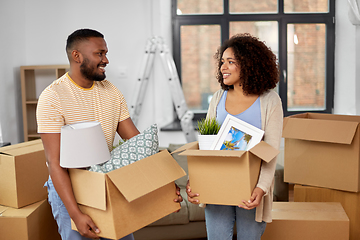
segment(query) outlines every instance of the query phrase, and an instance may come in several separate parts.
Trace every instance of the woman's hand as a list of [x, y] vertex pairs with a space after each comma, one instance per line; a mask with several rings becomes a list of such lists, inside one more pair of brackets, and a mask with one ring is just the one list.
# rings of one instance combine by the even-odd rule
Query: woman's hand
[[262, 198], [265, 193], [264, 192], [261, 188], [256, 187], [253, 191], [253, 192], [249, 200], [247, 201], [244, 200], [242, 201], [243, 205], [239, 205], [239, 207], [245, 209], [250, 210], [257, 207], [260, 203]]
[[188, 196], [188, 200], [189, 202], [194, 204], [198, 204], [200, 203], [199, 200], [194, 198], [194, 197], [198, 197], [200, 195], [197, 193], [192, 193], [191, 190], [189, 182], [189, 179], [186, 186], [186, 191]]

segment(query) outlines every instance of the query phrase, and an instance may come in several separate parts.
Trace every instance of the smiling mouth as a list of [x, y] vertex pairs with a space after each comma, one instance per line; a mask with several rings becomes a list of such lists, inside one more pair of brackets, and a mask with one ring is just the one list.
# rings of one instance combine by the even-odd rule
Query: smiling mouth
[[107, 66], [99, 66], [98, 68], [103, 72], [105, 72], [105, 67]]
[[224, 73], [223, 76], [223, 78], [226, 78], [230, 76], [232, 74], [226, 73]]

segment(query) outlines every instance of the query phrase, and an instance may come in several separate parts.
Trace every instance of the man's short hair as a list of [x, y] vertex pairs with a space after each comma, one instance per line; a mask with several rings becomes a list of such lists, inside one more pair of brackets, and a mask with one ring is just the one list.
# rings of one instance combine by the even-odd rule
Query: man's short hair
[[95, 30], [89, 29], [80, 29], [73, 32], [73, 33], [69, 35], [67, 39], [66, 50], [67, 53], [69, 57], [70, 56], [72, 51], [76, 45], [78, 43], [82, 41], [87, 40], [92, 37], [97, 37], [104, 38], [103, 34]]

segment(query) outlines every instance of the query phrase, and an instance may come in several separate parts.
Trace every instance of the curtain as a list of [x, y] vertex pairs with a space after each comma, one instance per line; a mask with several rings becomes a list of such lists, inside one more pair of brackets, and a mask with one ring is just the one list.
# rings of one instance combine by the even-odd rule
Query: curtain
[[359, 0], [348, 0], [349, 10], [349, 18], [352, 24], [355, 25], [360, 25], [360, 15]]

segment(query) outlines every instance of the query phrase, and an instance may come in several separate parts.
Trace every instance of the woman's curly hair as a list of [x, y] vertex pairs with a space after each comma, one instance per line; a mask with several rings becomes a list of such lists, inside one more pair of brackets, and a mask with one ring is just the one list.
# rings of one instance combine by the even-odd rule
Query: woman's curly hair
[[240, 73], [241, 85], [245, 94], [253, 94], [260, 95], [269, 90], [275, 88], [279, 80], [279, 70], [275, 55], [261, 40], [246, 33], [236, 35], [225, 41], [223, 45], [219, 48], [214, 56], [217, 62], [217, 67], [216, 78], [221, 85], [221, 89], [226, 90], [233, 89], [233, 86], [225, 85], [223, 80], [223, 76], [221, 72], [222, 58], [224, 51], [229, 48], [232, 48], [236, 59], [236, 63], [240, 69]]

